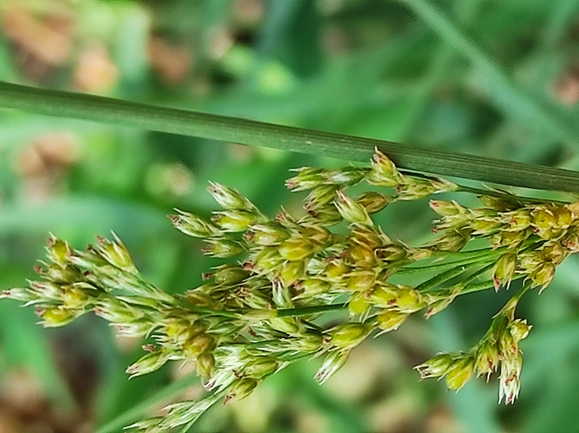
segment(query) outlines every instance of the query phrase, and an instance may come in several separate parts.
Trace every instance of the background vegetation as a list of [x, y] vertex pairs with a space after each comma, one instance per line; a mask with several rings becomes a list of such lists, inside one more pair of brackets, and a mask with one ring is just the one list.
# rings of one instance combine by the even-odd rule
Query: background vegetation
[[[294, 0], [290, 1], [260, 0], [0, 0], [0, 80], [87, 92], [309, 128], [366, 136], [494, 157], [579, 169], [579, 44], [579, 0], [517, 0]], [[200, 254], [200, 244], [172, 229], [166, 217], [174, 206], [206, 215], [215, 207], [205, 189], [210, 179], [237, 188], [270, 214], [280, 208], [297, 209], [303, 196], [287, 192], [283, 185], [290, 168], [311, 165], [337, 167], [348, 162], [315, 157], [1, 110], [0, 115], [0, 288], [24, 285], [50, 231], [80, 248], [113, 229], [124, 240], [144, 274], [170, 292], [194, 287], [213, 262]], [[411, 320], [398, 331], [358, 347], [343, 370], [320, 389], [312, 380], [318, 361], [303, 362], [267, 381], [243, 402], [212, 409], [193, 430], [205, 432], [432, 432], [579, 432], [579, 292], [576, 284], [579, 260], [572, 256], [558, 271], [555, 281], [539, 298], [534, 292], [524, 300], [519, 314], [535, 326], [522, 345], [525, 355], [520, 399], [512, 407], [497, 406], [496, 381], [469, 383], [459, 394], [447, 393], [442, 382], [420, 382], [412, 368], [439, 350], [461, 349], [477, 341], [509, 294], [485, 292], [464, 297], [431, 321]], [[7, 301], [0, 302], [0, 432], [114, 432], [144, 413], [149, 414], [179, 394], [165, 387], [186, 373], [175, 364], [156, 374], [128, 381], [123, 369], [138, 357], [140, 342], [120, 340], [102, 320], [89, 316], [62, 330], [41, 330], [32, 311]], [[412, 244], [427, 238], [434, 213], [422, 201], [392, 205], [380, 220], [387, 234]], [[197, 383], [183, 391], [190, 397], [201, 394]]]

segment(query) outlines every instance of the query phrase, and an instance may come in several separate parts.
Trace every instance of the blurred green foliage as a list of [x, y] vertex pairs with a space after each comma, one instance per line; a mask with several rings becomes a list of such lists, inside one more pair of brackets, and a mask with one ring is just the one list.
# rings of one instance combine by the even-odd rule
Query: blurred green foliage
[[[517, 0], [311, 0], [276, 1], [272, 0], [0, 0], [0, 80], [88, 92], [171, 106], [536, 163], [578, 169], [579, 102], [579, 0]], [[290, 195], [282, 185], [290, 168], [311, 165], [334, 167], [346, 162], [63, 119], [53, 119], [0, 110], [0, 287], [24, 285], [50, 231], [80, 247], [112, 229], [124, 240], [144, 274], [165, 290], [180, 291], [200, 283], [200, 275], [214, 263], [200, 254], [200, 245], [173, 230], [165, 216], [174, 206], [208, 216], [214, 205], [205, 190], [209, 179], [237, 188], [266, 212], [299, 207], [300, 195]], [[412, 367], [438, 351], [464, 348], [481, 337], [508, 294], [481, 293], [468, 296], [428, 322], [413, 319], [398, 331], [360, 346], [343, 371], [321, 389], [313, 381], [317, 360], [298, 364], [265, 383], [248, 400], [211, 410], [192, 431], [210, 432], [524, 432], [577, 432], [579, 388], [579, 292], [575, 283], [579, 261], [572, 256], [560, 269], [554, 283], [539, 298], [533, 293], [524, 300], [520, 313], [535, 327], [523, 345], [525, 356], [520, 400], [511, 408], [496, 405], [496, 383], [473, 382], [457, 394], [445, 392], [441, 383], [420, 383]], [[129, 382], [123, 368], [139, 357], [139, 342], [118, 340], [101, 319], [86, 318], [63, 330], [41, 330], [32, 311], [4, 301], [0, 305], [0, 431], [27, 432], [44, 425], [56, 432], [94, 431], [108, 423], [111, 432], [160, 407], [186, 388], [182, 382], [163, 388], [183, 373], [177, 366]], [[423, 203], [395, 203], [381, 219], [386, 234], [410, 243], [426, 238], [433, 213]], [[186, 395], [199, 395], [198, 384]]]

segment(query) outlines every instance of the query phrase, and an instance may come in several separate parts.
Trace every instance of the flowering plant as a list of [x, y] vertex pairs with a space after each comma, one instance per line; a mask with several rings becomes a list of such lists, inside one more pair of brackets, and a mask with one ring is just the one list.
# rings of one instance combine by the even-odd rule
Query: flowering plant
[[[422, 311], [427, 318], [444, 310], [458, 296], [485, 289], [508, 289], [512, 282], [520, 282], [518, 290], [493, 318], [488, 331], [475, 346], [465, 351], [439, 354], [415, 367], [422, 378], [444, 378], [449, 389], [460, 390], [474, 375], [488, 378], [499, 370], [499, 402], [512, 403], [519, 393], [522, 355], [519, 345], [532, 327], [514, 315], [518, 300], [533, 288], [543, 291], [552, 281], [557, 265], [579, 249], [579, 205], [520, 197], [501, 190], [476, 190], [437, 177], [401, 172], [386, 155], [376, 149], [370, 167], [346, 167], [341, 169], [301, 168], [286, 184], [293, 191], [308, 190], [303, 215], [296, 218], [283, 209], [273, 218], [268, 217], [237, 191], [213, 182], [208, 189], [221, 208], [210, 220], [180, 210], [169, 219], [184, 234], [205, 240], [204, 252], [212, 257], [238, 261], [219, 265], [202, 276], [208, 282], [182, 294], [170, 295], [147, 281], [137, 270], [123, 242], [114, 234], [112, 239], [97, 238], [97, 245], [80, 252], [52, 234], [48, 240], [48, 260], [36, 267], [41, 281], [31, 281], [29, 287], [5, 290], [1, 296], [34, 305], [44, 327], [62, 326], [91, 311], [110, 322], [120, 335], [146, 338], [145, 355], [126, 369], [132, 377], [153, 372], [169, 361], [193, 362], [209, 396], [199, 401], [183, 401], [166, 406], [166, 415], [141, 421], [128, 427], [141, 432], [160, 432], [184, 425], [186, 430], [212, 405], [219, 401], [226, 403], [246, 397], [264, 380], [301, 358], [324, 357], [315, 379], [322, 384], [343, 366], [352, 350], [368, 337], [397, 330], [412, 314]], [[467, 208], [454, 201], [430, 200], [430, 208], [440, 216], [433, 229], [439, 238], [417, 248], [391, 238], [370, 218], [393, 202], [426, 198], [435, 194], [460, 192], [477, 193], [483, 207]], [[349, 187], [365, 182], [375, 188], [356, 197], [346, 194]], [[423, 276], [423, 282], [413, 286], [392, 282], [410, 274]], [[325, 313], [344, 310], [342, 321], [328, 325]], [[474, 240], [483, 239], [486, 245], [475, 250], [471, 246]]]

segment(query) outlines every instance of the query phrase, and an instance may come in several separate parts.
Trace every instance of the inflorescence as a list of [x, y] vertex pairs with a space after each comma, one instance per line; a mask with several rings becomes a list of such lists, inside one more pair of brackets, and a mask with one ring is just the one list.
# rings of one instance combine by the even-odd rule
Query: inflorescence
[[[422, 378], [444, 378], [449, 389], [459, 390], [474, 376], [489, 376], [499, 370], [499, 402], [512, 403], [519, 393], [522, 358], [519, 342], [527, 336], [531, 327], [525, 320], [515, 319], [515, 309], [521, 296], [532, 288], [545, 289], [552, 281], [557, 264], [579, 249], [579, 204], [545, 202], [522, 198], [503, 191], [481, 189], [479, 197], [483, 207], [472, 209], [453, 201], [430, 200], [430, 208], [440, 216], [433, 229], [439, 238], [428, 244], [415, 248], [387, 236], [370, 218], [394, 201], [421, 199], [442, 192], [474, 191], [436, 177], [402, 174], [386, 156], [377, 150], [369, 168], [349, 167], [336, 170], [302, 167], [286, 184], [293, 191], [308, 190], [302, 217], [296, 218], [283, 209], [273, 219], [266, 216], [239, 192], [213, 182], [208, 189], [223, 210], [214, 212], [211, 221], [181, 210], [169, 219], [182, 233], [205, 240], [204, 253], [217, 258], [238, 258], [234, 264], [221, 264], [202, 276], [207, 283], [181, 294], [170, 295], [148, 282], [135, 267], [127, 249], [115, 234], [111, 240], [98, 237], [98, 244], [80, 252], [52, 234], [48, 244], [48, 261], [36, 266], [41, 281], [31, 281], [29, 287], [5, 290], [1, 296], [34, 305], [44, 327], [62, 326], [91, 311], [113, 324], [119, 335], [148, 338], [144, 356], [126, 369], [132, 378], [155, 371], [171, 360], [194, 362], [209, 396], [199, 401], [183, 401], [166, 406], [166, 415], [141, 421], [127, 428], [142, 432], [164, 432], [178, 426], [190, 425], [216, 401], [227, 403], [248, 396], [263, 380], [302, 358], [324, 357], [315, 379], [322, 384], [344, 365], [351, 350], [369, 336], [395, 331], [410, 315], [422, 311], [427, 318], [445, 309], [457, 296], [479, 290], [507, 288], [514, 281], [521, 280], [520, 289], [495, 316], [480, 342], [467, 351], [438, 354], [415, 368]], [[346, 194], [347, 188], [363, 182], [388, 189], [390, 195], [373, 190], [354, 198]], [[424, 275], [422, 283], [412, 286], [392, 282], [392, 277], [406, 274]], [[328, 327], [324, 322], [324, 313], [344, 310], [343, 322]], [[474, 239], [485, 239], [484, 248], [468, 249]]]

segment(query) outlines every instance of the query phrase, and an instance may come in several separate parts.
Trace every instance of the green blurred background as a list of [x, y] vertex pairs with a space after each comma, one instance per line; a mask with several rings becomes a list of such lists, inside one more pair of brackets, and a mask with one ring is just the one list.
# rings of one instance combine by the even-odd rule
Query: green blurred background
[[[107, 95], [121, 98], [323, 130], [366, 136], [494, 157], [579, 169], [579, 0], [310, 0], [0, 0], [0, 80]], [[175, 207], [208, 215], [214, 205], [205, 189], [210, 179], [238, 189], [271, 215], [282, 205], [297, 210], [303, 196], [287, 192], [283, 185], [289, 168], [310, 165], [337, 167], [347, 162], [77, 121], [0, 110], [0, 288], [24, 285], [44, 247], [49, 230], [80, 248], [113, 230], [126, 242], [143, 274], [168, 291], [181, 291], [199, 284], [201, 273], [217, 263], [201, 255], [199, 244], [174, 230], [165, 216]], [[301, 362], [265, 382], [246, 401], [210, 410], [191, 432], [376, 432], [409, 433], [578, 432], [579, 428], [579, 294], [577, 283], [579, 260], [571, 256], [559, 269], [554, 283], [539, 298], [534, 291], [522, 303], [519, 314], [535, 326], [522, 346], [525, 359], [520, 400], [508, 408], [497, 404], [497, 381], [476, 380], [455, 395], [435, 381], [420, 382], [412, 367], [440, 350], [466, 349], [484, 334], [493, 316], [510, 294], [485, 292], [466, 297], [428, 322], [417, 316], [398, 331], [360, 345], [341, 372], [320, 388], [312, 378], [319, 361]], [[88, 316], [61, 330], [41, 330], [32, 311], [7, 300], [0, 303], [0, 433], [90, 433], [148, 399], [186, 372], [174, 364], [155, 374], [128, 381], [123, 369], [141, 355], [140, 342], [118, 339], [102, 320]], [[392, 205], [379, 220], [387, 234], [413, 244], [427, 238], [433, 214], [424, 201]], [[197, 384], [175, 398], [200, 396]], [[153, 415], [168, 399], [145, 412]]]

